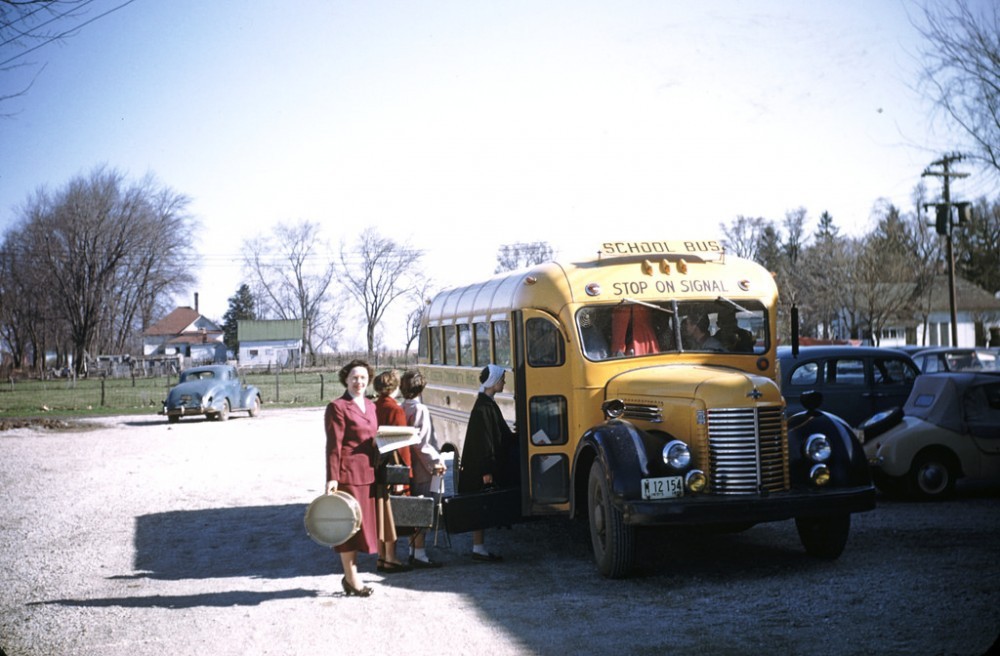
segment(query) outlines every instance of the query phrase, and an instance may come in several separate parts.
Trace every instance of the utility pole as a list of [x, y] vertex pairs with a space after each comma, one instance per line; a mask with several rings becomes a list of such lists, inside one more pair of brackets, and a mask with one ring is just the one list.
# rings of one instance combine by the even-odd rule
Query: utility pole
[[[936, 210], [936, 228], [938, 233], [946, 235], [946, 253], [948, 269], [951, 336], [951, 346], [958, 346], [955, 272], [954, 268], [952, 206], [950, 194], [950, 178], [966, 178], [969, 173], [951, 172], [950, 165], [954, 162], [959, 161], [964, 157], [958, 153], [953, 153], [931, 163], [929, 167], [922, 173], [921, 177], [932, 176], [941, 177], [943, 181], [943, 203], [925, 204], [925, 209], [933, 205]], [[930, 167], [942, 167], [941, 171], [933, 171]], [[963, 203], [963, 211], [967, 208], [967, 204]]]

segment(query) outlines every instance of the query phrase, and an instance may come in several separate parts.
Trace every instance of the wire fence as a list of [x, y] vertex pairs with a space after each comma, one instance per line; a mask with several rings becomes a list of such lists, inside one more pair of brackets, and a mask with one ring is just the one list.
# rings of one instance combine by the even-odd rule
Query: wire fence
[[[160, 410], [170, 388], [178, 383], [178, 373], [165, 373], [159, 375], [123, 377], [77, 378], [73, 377], [40, 379], [8, 377], [0, 386], [0, 416], [14, 416], [52, 412], [122, 411], [131, 413], [156, 412]], [[339, 379], [339, 367], [356, 356], [348, 353], [324, 369], [240, 369], [240, 376], [244, 383], [258, 387], [264, 405], [299, 406], [319, 406], [343, 394], [344, 388]], [[380, 358], [372, 366], [376, 372], [386, 369], [402, 370], [415, 364], [402, 358]]]

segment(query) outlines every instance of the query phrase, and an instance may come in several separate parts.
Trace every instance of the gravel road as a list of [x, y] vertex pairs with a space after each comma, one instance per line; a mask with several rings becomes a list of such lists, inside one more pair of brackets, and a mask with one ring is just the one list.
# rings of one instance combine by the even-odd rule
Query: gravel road
[[502, 564], [473, 563], [469, 535], [439, 536], [432, 553], [447, 564], [442, 570], [376, 575], [374, 556], [361, 557], [362, 579], [377, 590], [371, 599], [345, 598], [339, 591], [340, 561], [306, 536], [302, 522], [305, 506], [323, 487], [322, 410], [266, 410], [257, 420], [241, 414], [223, 423], [190, 418], [172, 426], [158, 416], [101, 418], [87, 430], [17, 429], [0, 432], [0, 651], [9, 656], [71, 655], [146, 656], [169, 654], [370, 654], [732, 654], [985, 654], [1000, 634], [1000, 486], [962, 486], [955, 500], [931, 504], [879, 500], [877, 510], [856, 516], [846, 554], [831, 564], [803, 554], [792, 522], [762, 525], [732, 536], [653, 530], [643, 535], [638, 573], [625, 581], [604, 581], [595, 573], [586, 526], [566, 520], [541, 520], [487, 534], [490, 547], [506, 556]]

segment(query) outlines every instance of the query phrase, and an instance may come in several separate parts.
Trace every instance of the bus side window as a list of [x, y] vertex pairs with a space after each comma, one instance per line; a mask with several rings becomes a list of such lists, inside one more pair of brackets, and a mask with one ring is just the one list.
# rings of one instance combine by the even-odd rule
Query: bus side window
[[471, 366], [474, 364], [473, 359], [473, 352], [470, 327], [467, 323], [457, 326], [458, 332], [459, 358], [458, 363], [462, 365]]
[[441, 340], [441, 328], [436, 326], [429, 328], [431, 340], [430, 339], [431, 349], [431, 362], [435, 364], [444, 364]]
[[498, 321], [493, 323], [494, 358], [495, 358], [494, 364], [505, 367], [511, 367], [511, 355], [510, 326], [508, 321]]
[[458, 364], [457, 355], [456, 331], [454, 325], [444, 326], [444, 356], [444, 364]]
[[418, 357], [426, 361], [430, 361], [428, 350], [429, 346], [428, 339], [429, 332], [434, 329], [429, 327], [425, 330], [421, 330], [418, 336]]
[[535, 367], [560, 366], [564, 363], [564, 342], [561, 334], [553, 324], [546, 320], [538, 318], [527, 319], [526, 326], [527, 356], [528, 364]]
[[491, 362], [490, 337], [490, 328], [488, 323], [476, 323], [473, 327], [473, 335], [476, 349], [475, 358], [475, 363], [477, 367], [483, 367]]

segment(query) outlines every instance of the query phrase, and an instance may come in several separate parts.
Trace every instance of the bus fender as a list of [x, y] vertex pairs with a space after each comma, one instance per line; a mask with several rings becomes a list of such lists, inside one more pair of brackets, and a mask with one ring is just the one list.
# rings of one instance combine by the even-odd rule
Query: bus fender
[[580, 440], [574, 460], [573, 484], [574, 494], [572, 515], [576, 516], [577, 508], [584, 513], [587, 505], [586, 484], [592, 464], [596, 460], [600, 461], [608, 480], [613, 502], [617, 505], [628, 499], [641, 497], [641, 480], [649, 471], [648, 462], [640, 431], [627, 420], [614, 419], [588, 429]]
[[788, 421], [789, 467], [792, 487], [808, 486], [809, 480], [809, 472], [816, 463], [810, 459], [805, 450], [807, 442], [812, 435], [820, 434], [825, 436], [831, 448], [831, 455], [826, 463], [831, 475], [830, 487], [838, 487], [871, 486], [871, 473], [864, 450], [851, 427], [838, 416], [818, 410], [807, 410], [791, 416]]

